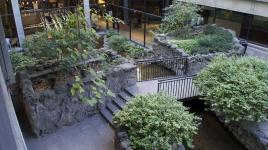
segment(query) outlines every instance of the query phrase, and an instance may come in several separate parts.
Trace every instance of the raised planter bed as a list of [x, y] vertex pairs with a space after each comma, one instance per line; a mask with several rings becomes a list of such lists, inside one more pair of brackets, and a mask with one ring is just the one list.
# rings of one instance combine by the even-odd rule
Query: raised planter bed
[[[54, 63], [41, 66], [34, 66], [26, 68], [28, 71], [18, 73], [17, 77], [22, 96], [21, 103], [23, 104], [23, 108], [26, 113], [28, 119], [33, 132], [37, 136], [41, 136], [45, 134], [50, 133], [61, 127], [71, 125], [84, 119], [96, 114], [105, 102], [109, 101], [109, 97], [102, 97], [102, 103], [98, 102], [96, 106], [91, 106], [82, 102], [77, 96], [72, 96], [70, 90], [74, 81], [74, 75], [79, 74], [82, 76], [83, 86], [86, 92], [82, 95], [89, 97], [91, 96], [90, 87], [92, 80], [91, 76], [83, 73], [83, 71], [74, 72], [63, 77], [60, 69]], [[136, 66], [132, 63], [121, 57], [120, 60], [117, 64], [111, 65], [109, 67], [104, 73], [104, 80], [106, 81], [106, 85], [112, 92], [117, 93], [123, 89], [136, 83]], [[92, 66], [98, 68], [103, 61], [100, 59], [94, 59], [87, 62]], [[111, 52], [110, 54], [115, 58], [120, 57]]]
[[[41, 136], [45, 134], [50, 133], [54, 131], [58, 128], [78, 122], [96, 113], [99, 106], [91, 106], [81, 102], [77, 96], [71, 96], [70, 90], [73, 80], [70, 80], [66, 82], [58, 83], [54, 85], [54, 82], [49, 82], [49, 75], [41, 76], [34, 78], [30, 78], [30, 75], [26, 73], [19, 73], [18, 77], [22, 94], [22, 100], [23, 106], [33, 132], [37, 136]], [[83, 78], [84, 85], [85, 83], [85, 88], [89, 88], [91, 81], [89, 75]], [[90, 95], [90, 93], [86, 92], [85, 95]]]
[[[162, 56], [171, 57], [175, 56], [188, 57], [187, 75], [188, 74], [195, 74], [197, 73], [205, 67], [206, 67], [209, 62], [216, 56], [224, 54], [228, 56], [238, 56], [243, 55], [245, 51], [244, 48], [239, 42], [235, 34], [236, 33], [231, 30], [222, 28], [220, 28], [226, 31], [231, 33], [233, 37], [233, 45], [234, 45], [232, 49], [226, 50], [226, 52], [218, 52], [203, 54], [189, 55], [191, 54], [186, 53], [186, 51], [181, 48], [179, 48], [177, 44], [173, 44], [169, 41], [176, 39], [179, 36], [184, 35], [186, 31], [183, 30], [181, 31], [171, 33], [163, 34], [155, 36], [153, 44], [153, 50], [156, 56]], [[193, 37], [203, 32], [206, 26], [197, 26], [199, 27], [194, 27], [193, 31], [190, 33]]]

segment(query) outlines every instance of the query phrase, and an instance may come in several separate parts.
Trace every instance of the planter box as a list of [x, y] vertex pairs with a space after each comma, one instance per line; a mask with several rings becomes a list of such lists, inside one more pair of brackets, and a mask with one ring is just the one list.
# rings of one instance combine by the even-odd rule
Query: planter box
[[[181, 56], [182, 57], [188, 57], [188, 59], [187, 74], [192, 75], [192, 74], [196, 74], [205, 67], [206, 67], [211, 60], [216, 56], [224, 54], [227, 56], [239, 56], [244, 54], [245, 50], [243, 46], [239, 43], [239, 41], [232, 30], [222, 28], [228, 32], [232, 33], [233, 37], [234, 48], [224, 53], [216, 52], [218, 53], [200, 54], [192, 56], [191, 56], [185, 52], [185, 51], [174, 44], [170, 44], [168, 41], [175, 38], [179, 35], [186, 31], [183, 31], [175, 32], [159, 35], [157, 35], [154, 39], [153, 46], [153, 50], [155, 54], [155, 55], [167, 57]], [[195, 27], [194, 31], [191, 35], [195, 35], [203, 31], [205, 26], [198, 26], [200, 27]]]
[[[55, 130], [64, 126], [68, 126], [81, 121], [97, 113], [102, 106], [111, 98], [103, 96], [102, 98], [102, 102], [93, 107], [89, 105], [84, 103], [76, 96], [72, 96], [70, 92], [72, 85], [74, 81], [73, 76], [68, 78], [63, 81], [58, 78], [59, 68], [54, 67], [58, 65], [52, 65], [47, 65], [36, 67], [33, 66], [27, 69], [29, 72], [21, 72], [17, 74], [18, 83], [22, 94], [21, 102], [28, 119], [33, 132], [37, 136], [41, 136], [48, 133], [54, 132]], [[125, 63], [125, 60], [119, 63], [123, 63], [116, 66], [111, 66], [111, 68], [106, 71], [105, 75], [106, 85], [111, 91], [115, 93], [119, 93], [123, 89], [132, 85], [136, 84], [136, 66], [129, 62]], [[91, 95], [90, 90], [90, 86], [92, 81], [90, 76], [82, 73], [82, 80], [84, 84], [84, 88], [86, 92], [82, 95], [90, 97]], [[92, 65], [97, 65], [98, 63], [102, 63], [102, 61], [97, 60], [87, 61]]]
[[[70, 89], [73, 81], [68, 81], [67, 83], [57, 84], [53, 86], [47, 84], [43, 84], [46, 88], [41, 90], [35, 87], [35, 82], [44, 82], [49, 80], [43, 77], [40, 77], [32, 79], [30, 77], [27, 73], [19, 73], [18, 75], [20, 86], [22, 93], [22, 103], [26, 114], [33, 132], [37, 136], [41, 136], [45, 134], [50, 133], [61, 127], [73, 124], [80, 121], [98, 112], [99, 104], [93, 107], [80, 101], [80, 99], [76, 96], [71, 96]], [[85, 89], [89, 88], [91, 82], [90, 77], [85, 77], [83, 80], [85, 85]], [[91, 94], [85, 91], [85, 95], [89, 95]]]

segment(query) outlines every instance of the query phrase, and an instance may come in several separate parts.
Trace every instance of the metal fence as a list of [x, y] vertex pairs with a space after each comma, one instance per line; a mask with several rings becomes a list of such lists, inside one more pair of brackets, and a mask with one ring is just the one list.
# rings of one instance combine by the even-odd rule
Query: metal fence
[[187, 68], [187, 57], [171, 57], [169, 58], [158, 58], [138, 60], [134, 63], [137, 65], [137, 81], [142, 81], [151, 80], [173, 76], [181, 76], [186, 74]]
[[177, 98], [177, 100], [183, 101], [191, 99], [195, 99], [198, 98], [199, 95], [197, 87], [195, 86], [193, 81], [196, 76], [194, 75], [190, 75], [192, 76], [182, 76], [169, 78], [163, 79], [158, 81], [158, 92], [163, 92], [171, 96], [173, 96]]

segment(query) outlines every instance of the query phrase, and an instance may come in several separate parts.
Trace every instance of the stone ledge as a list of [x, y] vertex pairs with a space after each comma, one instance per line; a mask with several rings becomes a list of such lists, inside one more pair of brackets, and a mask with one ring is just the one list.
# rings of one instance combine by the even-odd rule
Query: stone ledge
[[268, 123], [267, 121], [261, 122], [252, 122], [244, 121], [244, 122], [228, 124], [229, 125], [225, 124], [225, 125], [232, 133], [247, 149], [252, 150], [268, 150]]
[[[239, 56], [244, 54], [244, 48], [239, 42], [233, 30], [223, 28], [221, 27], [223, 29], [231, 33], [233, 36], [234, 49], [232, 49], [225, 53], [218, 52], [216, 53], [203, 54], [199, 54], [191, 56], [184, 51], [184, 50], [180, 48], [176, 45], [168, 43], [168, 39], [169, 40], [184, 32], [184, 31], [171, 32], [171, 33], [157, 35], [154, 39], [153, 47], [153, 51], [154, 51], [156, 55], [170, 57], [178, 56], [183, 57], [188, 57], [188, 61], [187, 72], [188, 75], [196, 74], [205, 67], [206, 67], [211, 60], [215, 57], [221, 55], [225, 55], [229, 57], [232, 56], [237, 55]], [[195, 31], [191, 34], [198, 34], [206, 26], [197, 26], [199, 27], [195, 27]]]
[[214, 113], [220, 122], [224, 124], [224, 125], [233, 135], [237, 140], [249, 150], [268, 150], [268, 121], [258, 122], [250, 121], [246, 121], [234, 122], [226, 123], [224, 122], [225, 118], [223, 114], [218, 112], [214, 112]]

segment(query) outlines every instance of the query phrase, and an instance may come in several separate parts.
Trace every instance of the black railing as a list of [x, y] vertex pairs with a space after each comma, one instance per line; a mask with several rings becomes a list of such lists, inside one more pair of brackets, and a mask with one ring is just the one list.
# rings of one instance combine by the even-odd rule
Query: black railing
[[192, 76], [181, 76], [164, 79], [158, 81], [158, 92], [163, 92], [171, 96], [173, 96], [177, 98], [177, 100], [183, 101], [191, 99], [195, 99], [198, 98], [199, 95], [197, 87], [195, 86], [193, 81], [196, 76], [194, 75], [190, 75]]
[[174, 76], [181, 76], [186, 74], [187, 66], [187, 57], [169, 57], [171, 58], [166, 58], [148, 59], [138, 60], [134, 63], [137, 65], [137, 81], [141, 81], [152, 80], [156, 79], [169, 77]]

